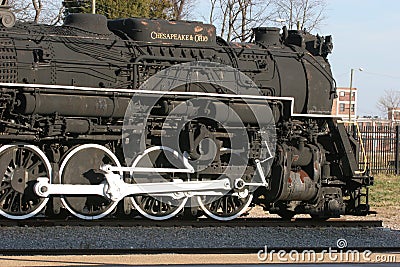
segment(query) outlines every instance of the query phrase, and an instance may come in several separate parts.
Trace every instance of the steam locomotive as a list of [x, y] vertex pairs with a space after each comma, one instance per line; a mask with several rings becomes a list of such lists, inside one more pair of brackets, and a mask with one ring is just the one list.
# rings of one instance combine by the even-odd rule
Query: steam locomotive
[[132, 18], [109, 20], [100, 15], [84, 14], [70, 14], [61, 27], [8, 21], [0, 27], [0, 143], [0, 214], [10, 219], [24, 219], [34, 216], [59, 216], [69, 212], [82, 219], [97, 219], [106, 216], [123, 216], [139, 214], [153, 220], [162, 220], [177, 216], [207, 216], [219, 220], [231, 220], [247, 212], [249, 208], [256, 206], [287, 219], [297, 214], [308, 214], [316, 218], [336, 217], [346, 214], [366, 215], [369, 211], [368, 188], [374, 181], [367, 171], [358, 169], [358, 144], [336, 117], [330, 115], [333, 100], [336, 96], [335, 85], [327, 57], [333, 47], [331, 37], [316, 36], [304, 31], [262, 27], [253, 29], [253, 41], [246, 43], [230, 43], [216, 36], [215, 26], [198, 22]]

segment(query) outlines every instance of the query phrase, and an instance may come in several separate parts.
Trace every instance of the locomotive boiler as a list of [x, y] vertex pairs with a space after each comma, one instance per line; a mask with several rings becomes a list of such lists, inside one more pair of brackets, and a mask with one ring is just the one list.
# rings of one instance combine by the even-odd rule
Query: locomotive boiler
[[346, 132], [344, 125], [330, 114], [335, 92], [335, 84], [327, 57], [333, 48], [331, 36], [316, 36], [304, 31], [262, 27], [253, 29], [252, 41], [245, 43], [230, 43], [216, 35], [214, 26], [197, 22], [132, 18], [109, 20], [100, 15], [84, 14], [70, 14], [61, 27], [17, 22], [0, 26], [0, 143], [0, 214], [10, 219], [25, 219], [36, 215], [59, 216], [69, 212], [83, 219], [95, 219], [107, 216], [125, 216], [138, 213], [150, 219], [161, 220], [177, 216], [197, 217], [203, 215], [219, 220], [231, 220], [243, 214], [251, 207], [260, 206], [266, 211], [290, 218], [297, 214], [308, 214], [317, 218], [337, 217], [346, 214], [364, 215], [368, 213], [368, 188], [372, 183], [372, 177], [358, 169], [358, 149], [356, 140]]

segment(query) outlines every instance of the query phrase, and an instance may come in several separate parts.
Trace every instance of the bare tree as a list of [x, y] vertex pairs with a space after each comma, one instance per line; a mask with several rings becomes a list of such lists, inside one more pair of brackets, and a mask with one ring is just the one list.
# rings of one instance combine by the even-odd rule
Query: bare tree
[[41, 11], [42, 13], [43, 8], [43, 4], [42, 0], [32, 0], [32, 2], [34, 9], [35, 13], [34, 22], [37, 23], [39, 22]]
[[61, 1], [41, 0], [9, 0], [9, 4], [16, 15], [18, 20], [27, 22], [28, 21], [38, 23], [42, 23], [55, 24], [61, 21], [63, 11], [63, 7]]
[[385, 90], [384, 93], [379, 99], [377, 103], [377, 107], [383, 114], [387, 114], [391, 110], [395, 110], [400, 108], [400, 91], [391, 89], [392, 90]]
[[317, 28], [326, 18], [325, 13], [327, 5], [326, 0], [278, 0], [274, 2], [275, 11], [280, 21], [285, 21], [289, 29], [306, 30], [311, 31]]
[[172, 0], [172, 18], [176, 20], [181, 20], [187, 18], [191, 15], [191, 11], [193, 10], [194, 2], [193, 0]]
[[273, 11], [268, 9], [271, 5], [272, 1], [268, 0], [210, 0], [211, 6], [210, 19], [210, 23], [215, 24], [220, 30], [220, 35], [228, 41], [235, 40], [244, 41], [248, 40], [251, 35], [251, 28], [262, 25], [267, 21], [273, 19]]
[[9, 7], [10, 5], [13, 12], [14, 12], [18, 19], [19, 20], [23, 21], [27, 21], [27, 17], [30, 16], [31, 18], [31, 11], [32, 13], [31, 5], [31, 1], [25, 1], [9, 0]]
[[319, 27], [325, 19], [326, 4], [326, 0], [210, 0], [211, 6], [209, 21], [219, 28], [220, 35], [229, 41], [236, 40], [244, 41], [248, 40], [251, 35], [251, 28], [263, 25], [267, 22], [271, 25], [280, 26], [277, 22], [284, 22], [291, 29], [306, 30], [311, 31]]
[[210, 24], [214, 24], [214, 19], [215, 11], [217, 7], [217, 1], [219, 0], [212, 0], [210, 1], [211, 5], [211, 9], [210, 11], [209, 22]]

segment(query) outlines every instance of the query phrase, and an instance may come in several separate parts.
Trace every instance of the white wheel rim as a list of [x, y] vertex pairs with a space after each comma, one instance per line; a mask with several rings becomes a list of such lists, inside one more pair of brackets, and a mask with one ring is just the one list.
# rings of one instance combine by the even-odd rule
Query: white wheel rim
[[[53, 182], [52, 181], [52, 170], [51, 165], [48, 159], [44, 153], [36, 146], [28, 144], [22, 143], [14, 143], [16, 144], [6, 145], [0, 147], [0, 155], [6, 150], [10, 148], [21, 146], [26, 147], [32, 150], [38, 154], [45, 165], [48, 171], [49, 176], [49, 183]], [[50, 198], [42, 198], [44, 199], [42, 203], [33, 211], [27, 214], [19, 216], [17, 215], [11, 215], [7, 213], [0, 209], [0, 215], [10, 219], [21, 220], [29, 218], [34, 216], [40, 212], [46, 205], [49, 199]]]
[[208, 210], [201, 199], [201, 195], [197, 197], [197, 201], [202, 210], [206, 213], [206, 215], [213, 219], [221, 221], [227, 221], [235, 219], [244, 213], [248, 208], [251, 203], [252, 199], [253, 199], [253, 195], [251, 194], [247, 202], [243, 208], [237, 213], [233, 215], [228, 217], [224, 217], [213, 214], [212, 212]]
[[[149, 219], [159, 221], [166, 220], [171, 218], [177, 215], [184, 207], [188, 199], [187, 197], [185, 198], [175, 211], [167, 215], [163, 216], [156, 216], [149, 214], [141, 208], [139, 204], [135, 201], [134, 197], [130, 197], [132, 203], [136, 210], [143, 216]], [[140, 155], [136, 158], [132, 164], [133, 169], [139, 162], [143, 157], [151, 152], [159, 150], [163, 150], [171, 152], [171, 153], [176, 156], [177, 154], [179, 159], [179, 153], [171, 148], [170, 147], [162, 146], [155, 146], [147, 149]], [[185, 158], [181, 157], [183, 161], [183, 164], [188, 168], [192, 168]], [[147, 197], [151, 197], [150, 195]], [[132, 176], [132, 171], [131, 174]]]
[[[77, 147], [70, 151], [65, 158], [60, 166], [59, 174], [60, 182], [61, 184], [62, 182], [62, 176], [66, 165], [73, 155], [80, 151], [84, 149], [90, 148], [94, 148], [99, 149], [107, 153], [107, 155], [111, 157], [111, 158], [117, 166], [117, 167], [121, 167], [121, 165], [118, 159], [112, 152], [112, 151], [105, 147], [97, 144], [85, 144]], [[77, 217], [81, 219], [88, 220], [93, 220], [102, 218], [106, 216], [111, 212], [114, 210], [118, 203], [117, 201], [113, 202], [113, 203], [107, 210], [100, 214], [93, 216], [89, 216], [79, 213], [72, 209], [68, 203], [67, 202], [64, 196], [61, 196], [61, 201], [65, 208], [72, 214]], [[122, 176], [122, 172], [120, 171], [120, 175]]]

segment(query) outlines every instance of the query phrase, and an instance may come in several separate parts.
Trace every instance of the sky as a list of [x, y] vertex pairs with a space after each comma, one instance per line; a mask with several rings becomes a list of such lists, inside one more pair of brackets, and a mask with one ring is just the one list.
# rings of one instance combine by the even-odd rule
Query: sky
[[[320, 27], [318, 33], [323, 36], [332, 34], [334, 46], [333, 52], [328, 58], [331, 64], [334, 76], [338, 87], [350, 87], [350, 69], [358, 69], [354, 72], [352, 88], [358, 88], [358, 104], [357, 115], [361, 117], [383, 115], [376, 106], [378, 99], [384, 95], [386, 90], [400, 90], [400, 52], [397, 47], [400, 43], [400, 1], [396, 0], [327, 0], [326, 19]], [[209, 15], [209, 0], [200, 0], [192, 15], [199, 20]], [[362, 72], [357, 70], [363, 68]]]

